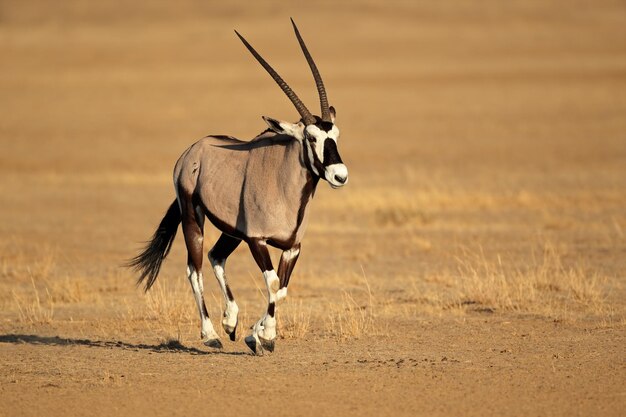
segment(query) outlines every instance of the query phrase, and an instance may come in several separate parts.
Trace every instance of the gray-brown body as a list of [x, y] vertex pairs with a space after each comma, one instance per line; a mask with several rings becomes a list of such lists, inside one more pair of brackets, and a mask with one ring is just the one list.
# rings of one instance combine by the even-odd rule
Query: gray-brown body
[[247, 143], [228, 136], [208, 136], [195, 143], [182, 154], [174, 167], [174, 182], [179, 200], [191, 198], [194, 206], [202, 208], [209, 219], [222, 232], [245, 241], [252, 239], [267, 240], [271, 245], [287, 250], [300, 242], [307, 223], [307, 204], [312, 196], [316, 183], [303, 161], [302, 144], [292, 137], [271, 132], [266, 132]]
[[[348, 170], [338, 153], [337, 144], [340, 133], [335, 123], [336, 111], [329, 103], [321, 76], [293, 20], [294, 32], [312, 72], [320, 96], [321, 117], [314, 116], [288, 85], [241, 35], [237, 34], [247, 48], [293, 103], [301, 118], [297, 123], [291, 123], [263, 116], [270, 129], [248, 142], [227, 136], [208, 136], [190, 146], [177, 161], [173, 175], [176, 199], [170, 206], [150, 241], [141, 253], [129, 261], [129, 265], [141, 273], [137, 283], [145, 282], [146, 291], [153, 285], [181, 223], [187, 249], [187, 272], [201, 320], [201, 338], [208, 347], [221, 348], [222, 344], [212, 324], [204, 301], [202, 268], [205, 218], [209, 219], [222, 233], [208, 253], [208, 258], [225, 300], [222, 326], [231, 339], [235, 341], [239, 309], [226, 279], [225, 262], [242, 241], [246, 242], [265, 279], [268, 304], [266, 312], [253, 327], [245, 342], [256, 355], [273, 350], [276, 336], [276, 304], [287, 296], [287, 285], [300, 252], [301, 243], [308, 219], [308, 206], [320, 179], [327, 181], [332, 188], [340, 188], [348, 182]], [[268, 244], [283, 250], [276, 270], [273, 265]]]

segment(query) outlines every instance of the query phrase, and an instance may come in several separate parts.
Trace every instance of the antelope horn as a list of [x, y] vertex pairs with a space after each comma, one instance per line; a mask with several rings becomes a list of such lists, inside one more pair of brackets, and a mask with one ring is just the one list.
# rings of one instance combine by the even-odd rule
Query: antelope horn
[[235, 30], [235, 32], [240, 39], [249, 51], [270, 75], [292, 102], [301, 116], [305, 124], [307, 125], [315, 123], [315, 118], [306, 107], [304, 104], [295, 93], [270, 65], [261, 57], [251, 45]]
[[293, 19], [291, 17], [291, 22], [293, 26], [295, 33], [301, 48], [310, 67], [313, 74], [319, 95], [322, 115], [322, 120], [327, 121], [331, 121], [330, 111], [327, 97], [324, 85], [321, 77], [315, 63], [306, 46]]

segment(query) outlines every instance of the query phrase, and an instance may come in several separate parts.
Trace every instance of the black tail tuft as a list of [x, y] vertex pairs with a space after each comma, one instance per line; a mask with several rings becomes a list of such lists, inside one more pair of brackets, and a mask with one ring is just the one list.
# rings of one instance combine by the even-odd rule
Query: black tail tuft
[[126, 265], [141, 273], [136, 285], [139, 285], [147, 278], [145, 285], [145, 291], [149, 290], [156, 280], [163, 261], [170, 251], [172, 244], [177, 232], [178, 226], [181, 221], [181, 212], [177, 201], [175, 200], [170, 206], [159, 226], [145, 248], [142, 253], [131, 259]]

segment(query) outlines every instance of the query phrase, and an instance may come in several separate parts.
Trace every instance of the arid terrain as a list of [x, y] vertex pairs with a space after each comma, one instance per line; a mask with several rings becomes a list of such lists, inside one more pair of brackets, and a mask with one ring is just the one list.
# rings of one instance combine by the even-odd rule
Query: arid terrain
[[[626, 5], [623, 1], [403, 2], [217, 2], [37, 1], [0, 1], [0, 416], [346, 415], [361, 416], [624, 416], [626, 407]], [[279, 336], [274, 353], [253, 357], [242, 339], [266, 308], [264, 281], [245, 244], [228, 260], [227, 272], [241, 310], [239, 340], [230, 343], [218, 323], [224, 304], [216, 282], [205, 262], [205, 296], [214, 325], [222, 332], [224, 349], [216, 352], [201, 344], [197, 312], [186, 276], [186, 251], [180, 234], [154, 288], [147, 294], [135, 287], [136, 274], [122, 266], [150, 237], [174, 197], [171, 175], [175, 161], [188, 146], [207, 134], [228, 134], [247, 140], [265, 129], [261, 114], [294, 122], [298, 113], [233, 34], [235, 27], [262, 53], [312, 109], [317, 109], [316, 87], [289, 25], [293, 15], [323, 75], [342, 135], [338, 147], [350, 171], [350, 183], [340, 191], [319, 183], [301, 256], [290, 283], [288, 299], [278, 307]], [[207, 222], [205, 253], [219, 233]]]

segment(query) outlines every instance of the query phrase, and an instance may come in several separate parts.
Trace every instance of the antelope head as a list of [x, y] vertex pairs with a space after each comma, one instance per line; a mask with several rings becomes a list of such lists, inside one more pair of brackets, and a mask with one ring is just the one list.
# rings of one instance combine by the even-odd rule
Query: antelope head
[[319, 94], [321, 109], [321, 117], [313, 115], [295, 93], [279, 75], [236, 30], [235, 32], [250, 52], [271, 76], [295, 106], [301, 117], [300, 122], [292, 123], [263, 116], [270, 129], [277, 133], [290, 136], [302, 143], [304, 153], [303, 158], [306, 166], [314, 175], [327, 181], [334, 188], [340, 188], [348, 182], [348, 171], [339, 154], [337, 146], [340, 133], [339, 129], [335, 123], [336, 115], [335, 108], [329, 106], [324, 84], [316, 66], [292, 18], [291, 21], [298, 41], [312, 72]]

